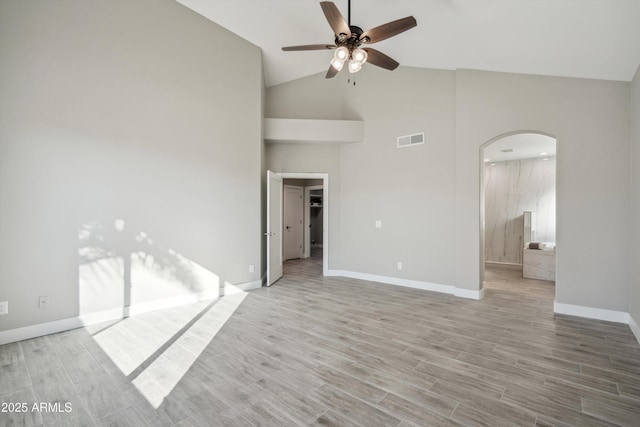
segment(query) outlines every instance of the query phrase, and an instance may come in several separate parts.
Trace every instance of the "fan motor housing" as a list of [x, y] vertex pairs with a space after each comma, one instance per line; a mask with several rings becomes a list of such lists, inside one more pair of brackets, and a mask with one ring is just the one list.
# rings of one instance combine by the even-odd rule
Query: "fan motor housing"
[[354, 49], [360, 46], [364, 42], [366, 42], [367, 37], [361, 40], [360, 38], [364, 31], [360, 27], [353, 25], [349, 26], [351, 33], [350, 37], [345, 39], [344, 36], [340, 37], [340, 35], [336, 35], [335, 40], [336, 45], [346, 45]]

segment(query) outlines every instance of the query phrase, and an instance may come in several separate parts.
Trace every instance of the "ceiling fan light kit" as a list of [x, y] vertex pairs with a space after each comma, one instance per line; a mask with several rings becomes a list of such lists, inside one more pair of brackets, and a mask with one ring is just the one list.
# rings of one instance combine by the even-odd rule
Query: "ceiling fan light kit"
[[335, 58], [333, 59], [332, 59], [330, 63], [332, 67], [339, 71], [342, 69], [345, 61], [343, 60], [339, 60]]
[[388, 70], [393, 70], [398, 67], [399, 63], [383, 53], [373, 48], [362, 48], [361, 45], [378, 42], [394, 36], [410, 29], [417, 25], [415, 18], [411, 16], [387, 23], [364, 32], [359, 26], [350, 25], [350, 13], [351, 5], [349, 0], [348, 4], [349, 16], [349, 22], [346, 21], [333, 2], [325, 1], [319, 3], [327, 20], [334, 33], [335, 45], [319, 44], [283, 47], [282, 51], [293, 51], [316, 50], [335, 49], [329, 68], [325, 77], [332, 78], [341, 70], [346, 62], [349, 64], [347, 68], [350, 73], [356, 73], [361, 70], [362, 66], [366, 62]]
[[364, 49], [358, 48], [352, 52], [352, 59], [357, 62], [361, 64], [365, 63], [366, 62], [368, 55], [367, 53]]
[[347, 60], [350, 54], [348, 49], [344, 46], [337, 47], [334, 53], [334, 59], [343, 62]]
[[361, 70], [362, 66], [363, 65], [359, 63], [352, 59], [349, 61], [348, 68], [350, 73], [355, 73]]

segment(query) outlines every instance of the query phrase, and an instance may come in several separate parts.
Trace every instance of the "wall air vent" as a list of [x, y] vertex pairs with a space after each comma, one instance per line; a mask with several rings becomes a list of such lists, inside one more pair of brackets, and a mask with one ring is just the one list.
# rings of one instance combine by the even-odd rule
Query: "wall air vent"
[[424, 137], [424, 133], [419, 133], [411, 135], [401, 136], [397, 138], [397, 148], [403, 148], [416, 145], [424, 144], [425, 140]]

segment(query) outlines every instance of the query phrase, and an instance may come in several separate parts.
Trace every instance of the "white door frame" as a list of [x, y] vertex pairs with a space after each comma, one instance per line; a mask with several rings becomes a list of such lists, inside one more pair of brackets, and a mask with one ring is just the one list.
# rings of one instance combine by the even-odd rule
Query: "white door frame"
[[[324, 194], [323, 185], [317, 185], [313, 186], [304, 186], [304, 201], [305, 205], [304, 214], [304, 222], [305, 226], [304, 231], [304, 247], [303, 258], [310, 258], [311, 241], [310, 236], [310, 213], [311, 209], [310, 202], [310, 198], [311, 190], [323, 190], [323, 200], [324, 198]], [[324, 210], [324, 203], [323, 208]]]
[[278, 174], [284, 179], [323, 179], [323, 261], [323, 276], [327, 276], [329, 268], [329, 209], [329, 173], [294, 173], [285, 172]]

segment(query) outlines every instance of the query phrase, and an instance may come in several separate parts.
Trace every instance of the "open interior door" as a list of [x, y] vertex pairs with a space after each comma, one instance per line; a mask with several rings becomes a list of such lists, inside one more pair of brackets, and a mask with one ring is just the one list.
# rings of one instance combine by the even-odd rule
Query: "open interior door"
[[267, 237], [267, 286], [270, 286], [281, 277], [283, 273], [282, 246], [283, 242], [282, 235], [283, 180], [281, 176], [271, 171], [267, 171], [267, 230], [265, 234]]

